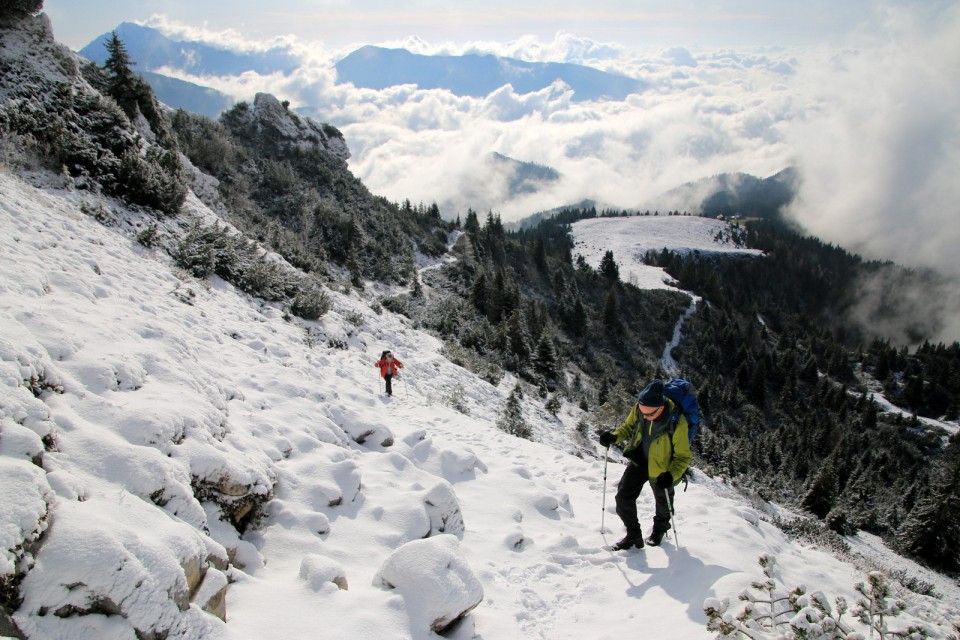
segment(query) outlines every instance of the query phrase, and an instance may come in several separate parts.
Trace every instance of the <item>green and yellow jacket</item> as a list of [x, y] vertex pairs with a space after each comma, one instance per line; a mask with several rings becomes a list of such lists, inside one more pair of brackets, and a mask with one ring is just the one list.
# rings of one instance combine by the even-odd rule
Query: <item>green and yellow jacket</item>
[[688, 438], [688, 425], [685, 417], [671, 400], [666, 399], [666, 408], [656, 420], [645, 420], [636, 403], [623, 423], [613, 432], [619, 442], [625, 442], [624, 454], [633, 465], [646, 458], [648, 475], [652, 485], [661, 473], [668, 471], [674, 479], [674, 484], [678, 483], [689, 465], [692, 455]]

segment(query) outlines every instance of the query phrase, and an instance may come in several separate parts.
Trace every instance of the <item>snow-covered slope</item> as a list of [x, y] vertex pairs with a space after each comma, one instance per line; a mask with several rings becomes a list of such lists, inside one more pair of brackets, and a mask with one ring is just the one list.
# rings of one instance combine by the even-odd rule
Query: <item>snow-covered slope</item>
[[574, 254], [582, 255], [589, 265], [598, 268], [605, 253], [612, 250], [622, 280], [644, 289], [673, 288], [672, 279], [661, 268], [648, 266], [642, 262], [647, 251], [660, 251], [665, 248], [678, 252], [723, 253], [739, 253], [758, 256], [759, 251], [747, 248], [737, 242], [737, 228], [727, 222], [710, 218], [682, 216], [632, 216], [633, 217], [598, 218], [582, 220], [571, 225], [571, 232], [574, 242]]
[[[38, 188], [0, 171], [0, 558], [4, 579], [22, 569], [15, 623], [28, 638], [113, 639], [140, 637], [199, 638], [431, 638], [436, 621], [476, 605], [447, 638], [620, 638], [627, 629], [651, 638], [708, 638], [704, 600], [734, 596], [760, 575], [757, 556], [775, 554], [782, 582], [853, 599], [864, 571], [815, 548], [793, 543], [726, 488], [702, 476], [677, 498], [676, 538], [644, 551], [613, 553], [604, 548], [622, 535], [611, 497], [622, 467], [576, 457], [559, 448], [583, 414], [566, 404], [557, 419], [524, 405], [538, 442], [517, 439], [495, 429], [512, 379], [495, 388], [442, 358], [438, 341], [353, 293], [329, 292], [335, 307], [317, 323], [303, 323], [234, 290], [223, 281], [201, 282], [176, 269], [164, 253], [139, 246], [133, 236], [151, 220], [84, 192]], [[947, 637], [948, 620], [960, 617], [955, 591], [942, 581], [943, 600], [908, 594], [910, 610], [891, 624], [924, 621], [934, 637]], [[388, 347], [406, 364], [392, 398], [382, 395], [372, 362]], [[654, 508], [648, 491], [639, 504], [647, 527]], [[185, 215], [213, 216], [191, 196]], [[98, 211], [104, 224], [82, 211]]]

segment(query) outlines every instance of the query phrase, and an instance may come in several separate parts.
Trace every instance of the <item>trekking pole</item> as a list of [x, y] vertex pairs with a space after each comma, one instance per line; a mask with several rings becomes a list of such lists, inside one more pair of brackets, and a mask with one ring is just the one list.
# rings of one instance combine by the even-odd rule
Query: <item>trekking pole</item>
[[605, 452], [605, 460], [603, 482], [602, 516], [601, 517], [601, 527], [600, 531], [602, 535], [604, 532], [605, 508], [606, 489], [607, 481], [607, 471], [609, 456], [609, 445], [608, 445]]
[[678, 533], [674, 516], [674, 510], [672, 502], [670, 498], [668, 490], [664, 490], [668, 505], [670, 513], [671, 519], [671, 524], [674, 531], [676, 544], [679, 550], [680, 546], [678, 537]]

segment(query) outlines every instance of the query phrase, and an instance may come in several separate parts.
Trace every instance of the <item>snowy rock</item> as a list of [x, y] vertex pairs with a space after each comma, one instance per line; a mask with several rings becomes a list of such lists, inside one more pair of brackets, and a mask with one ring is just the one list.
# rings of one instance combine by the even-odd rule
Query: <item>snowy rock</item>
[[441, 454], [442, 466], [446, 477], [454, 477], [471, 474], [478, 470], [485, 473], [487, 472], [487, 467], [477, 456], [474, 452], [467, 449], [454, 449], [445, 449]]
[[[128, 494], [120, 494], [109, 498], [99, 496], [83, 502], [58, 503], [54, 516], [54, 524], [47, 533], [34, 565], [21, 584], [24, 601], [13, 618], [27, 637], [110, 637], [173, 638], [205, 637], [214, 621], [199, 609], [190, 606], [190, 580], [203, 583], [197, 577], [209, 572], [210, 542], [188, 525], [174, 520], [150, 504]], [[108, 635], [100, 628], [108, 618], [112, 630]], [[216, 555], [225, 556], [221, 548]]]
[[0, 455], [37, 464], [41, 463], [44, 450], [43, 444], [36, 433], [4, 417], [0, 423]]
[[222, 513], [237, 530], [242, 533], [250, 526], [258, 523], [263, 514], [264, 506], [273, 496], [275, 476], [271, 469], [251, 464], [238, 464], [238, 459], [215, 454], [220, 460], [220, 466], [209, 467], [209, 460], [202, 463], [197, 459], [192, 460], [194, 473], [192, 485], [197, 500], [214, 502], [219, 506]]
[[[6, 591], [13, 582], [17, 574], [23, 570], [22, 564], [29, 561], [28, 549], [48, 527], [48, 504], [52, 497], [52, 492], [46, 480], [42, 469], [26, 461], [0, 456], [0, 542], [0, 590]], [[0, 431], [0, 443], [5, 437], [5, 433]]]
[[357, 464], [351, 460], [345, 460], [336, 463], [310, 466], [312, 473], [309, 477], [314, 486], [315, 504], [317, 508], [336, 506], [354, 501], [360, 492], [361, 478], [360, 470]]
[[311, 589], [318, 592], [325, 589], [327, 585], [335, 586], [340, 590], [347, 590], [348, 586], [345, 569], [337, 562], [325, 556], [317, 554], [310, 554], [302, 560], [299, 572], [300, 579], [305, 581]]
[[386, 426], [377, 424], [361, 423], [353, 423], [343, 425], [343, 429], [357, 444], [373, 444], [385, 447], [393, 446], [395, 438], [393, 432]]
[[441, 533], [452, 534], [461, 540], [465, 530], [461, 508], [450, 484], [444, 480], [440, 480], [435, 485], [425, 492], [423, 500], [430, 520], [431, 528], [429, 535], [435, 535]]
[[510, 533], [504, 538], [504, 542], [507, 547], [512, 550], [522, 550], [527, 542], [526, 538], [522, 531], [518, 528], [517, 530]]
[[229, 582], [226, 575], [221, 571], [210, 567], [205, 573], [202, 581], [191, 597], [191, 602], [197, 605], [204, 611], [215, 616], [221, 620], [226, 621], [226, 595]]
[[386, 559], [373, 582], [389, 589], [394, 589], [402, 596], [412, 623], [417, 627], [437, 633], [441, 633], [480, 604], [483, 598], [483, 587], [461, 554], [459, 541], [452, 535], [443, 535], [420, 540], [412, 541], [402, 546]]
[[403, 437], [403, 442], [410, 447], [415, 447], [419, 443], [427, 439], [427, 433], [425, 429], [415, 429]]

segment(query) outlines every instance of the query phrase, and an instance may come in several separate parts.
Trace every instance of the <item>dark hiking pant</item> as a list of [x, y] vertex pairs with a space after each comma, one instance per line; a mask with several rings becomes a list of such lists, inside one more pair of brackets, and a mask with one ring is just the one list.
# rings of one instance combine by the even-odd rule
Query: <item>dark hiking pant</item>
[[[628, 464], [618, 484], [617, 491], [615, 498], [617, 514], [630, 534], [640, 534], [641, 530], [638, 518], [636, 502], [640, 495], [644, 485], [649, 479], [646, 470], [647, 466], [644, 460], [642, 467], [634, 464]], [[655, 514], [653, 520], [653, 532], [658, 533], [664, 533], [670, 529], [671, 514], [669, 508], [667, 499], [668, 493], [671, 504], [674, 499], [674, 488], [663, 489], [651, 484], [655, 500]]]
[[392, 389], [391, 382], [393, 376], [388, 373], [383, 376], [385, 381], [385, 390], [388, 395], [392, 395]]

